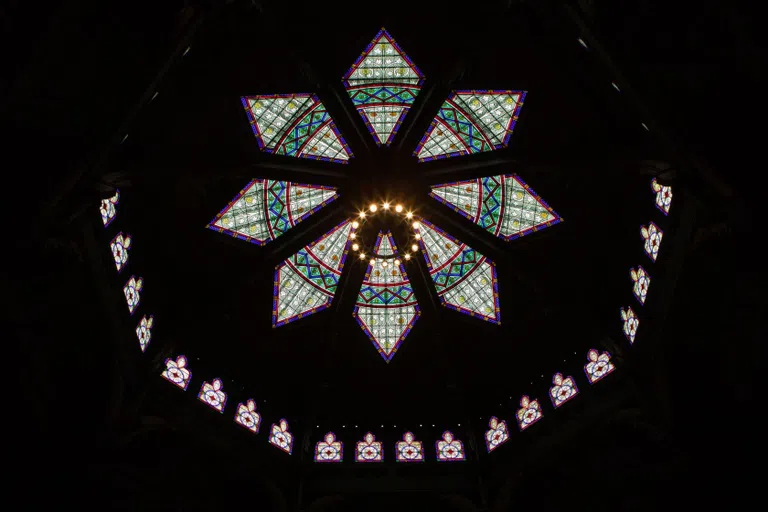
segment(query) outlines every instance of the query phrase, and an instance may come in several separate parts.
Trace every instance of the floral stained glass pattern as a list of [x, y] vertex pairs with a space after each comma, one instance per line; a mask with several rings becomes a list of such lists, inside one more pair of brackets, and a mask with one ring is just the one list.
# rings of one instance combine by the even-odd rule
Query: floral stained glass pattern
[[187, 359], [184, 355], [179, 355], [175, 360], [168, 357], [165, 361], [166, 367], [161, 376], [183, 390], [186, 390], [191, 378], [191, 372], [187, 366]]
[[281, 419], [278, 424], [273, 424], [271, 428], [271, 434], [270, 432], [269, 443], [291, 455], [293, 444], [293, 434], [288, 429], [288, 424], [285, 419]]
[[242, 102], [260, 148], [268, 153], [340, 163], [347, 163], [352, 156], [350, 149], [323, 105], [314, 94], [278, 94], [242, 97]]
[[136, 330], [137, 337], [139, 341], [142, 352], [146, 351], [146, 349], [151, 340], [152, 332], [152, 328], [154, 323], [154, 319], [152, 315], [148, 316], [144, 315], [141, 320]]
[[455, 438], [450, 431], [445, 431], [443, 435], [442, 439], [436, 442], [437, 461], [461, 461], [466, 460], [463, 443]]
[[654, 261], [656, 261], [663, 235], [662, 229], [661, 231], [655, 223], [650, 222], [648, 226], [641, 226], [641, 235], [644, 241], [644, 249], [647, 255]]
[[670, 209], [673, 196], [672, 191], [672, 187], [661, 185], [654, 176], [651, 182], [651, 188], [656, 194], [655, 202], [658, 209], [667, 216]]
[[227, 394], [222, 390], [223, 386], [221, 380], [217, 378], [210, 383], [204, 382], [198, 395], [198, 399], [218, 411], [223, 413], [227, 398]]
[[587, 356], [588, 362], [584, 368], [590, 384], [594, 384], [595, 383], [614, 371], [615, 367], [611, 361], [611, 355], [606, 350], [600, 355], [596, 349], [590, 349]]
[[365, 434], [364, 439], [356, 444], [355, 457], [355, 462], [381, 462], [383, 459], [382, 443], [375, 440], [375, 436], [369, 432]]
[[420, 312], [412, 287], [402, 263], [396, 258], [397, 250], [391, 233], [379, 232], [373, 252], [373, 258], [369, 265], [358, 296], [353, 315], [385, 361], [390, 361], [412, 328], [419, 316]]
[[530, 400], [529, 397], [524, 395], [521, 399], [520, 404], [521, 408], [517, 412], [517, 421], [520, 431], [524, 430], [529, 427], [542, 418], [541, 406], [537, 400]]
[[140, 302], [140, 292], [143, 287], [143, 279], [139, 278], [135, 278], [135, 276], [131, 276], [123, 289], [128, 308], [131, 315], [134, 313]]
[[115, 217], [117, 212], [116, 207], [119, 202], [120, 196], [119, 190], [116, 190], [115, 194], [111, 197], [106, 199], [101, 200], [100, 209], [101, 216], [104, 227], [106, 227], [113, 221]]
[[457, 91], [451, 94], [441, 107], [429, 128], [414, 152], [420, 162], [496, 150], [507, 146], [522, 107], [526, 92], [522, 91], [489, 91]]
[[254, 399], [249, 399], [244, 403], [240, 403], [238, 404], [234, 420], [237, 423], [255, 434], [259, 432], [259, 428], [261, 423], [261, 416], [256, 410], [256, 403]]
[[325, 435], [324, 439], [316, 444], [314, 458], [315, 462], [342, 462], [343, 458], [343, 444], [339, 441], [337, 441], [334, 432], [330, 432]]
[[119, 272], [124, 268], [127, 263], [129, 254], [128, 251], [131, 245], [131, 237], [120, 232], [111, 242], [110, 245], [117, 270]]
[[638, 266], [637, 269], [630, 269], [630, 276], [633, 282], [633, 293], [637, 299], [642, 304], [644, 304], [646, 299], [651, 279], [642, 266]]
[[508, 440], [509, 436], [507, 425], [505, 421], [500, 421], [495, 417], [491, 417], [489, 423], [489, 429], [485, 433], [485, 438], [487, 450], [490, 453]]
[[339, 197], [335, 188], [316, 185], [312, 185], [267, 179], [254, 179], [207, 225], [207, 228], [259, 245], [263, 245], [273, 240]]
[[553, 377], [553, 385], [550, 389], [549, 392], [552, 403], [554, 407], [559, 407], [577, 395], [579, 392], [574, 380], [571, 376], [563, 377], [562, 373], [556, 373]]
[[406, 432], [402, 441], [398, 441], [396, 445], [396, 460], [399, 462], [418, 462], [424, 460], [424, 454], [422, 442], [416, 440], [412, 432]]
[[419, 241], [438, 295], [442, 303], [447, 307], [484, 320], [500, 324], [500, 314], [496, 268], [493, 262], [467, 245], [461, 242], [429, 222], [422, 220], [415, 223], [415, 230], [419, 236]]
[[561, 222], [562, 218], [518, 176], [514, 174], [493, 176], [432, 186], [430, 196], [437, 200], [492, 234], [508, 241], [540, 230]]
[[634, 343], [638, 327], [639, 327], [639, 320], [636, 314], [630, 306], [625, 309], [621, 309], [621, 318], [623, 322], [623, 332], [628, 341], [632, 344]]
[[272, 322], [274, 328], [318, 312], [329, 306], [333, 299], [344, 264], [350, 243], [350, 235], [355, 232], [351, 221], [344, 221], [316, 241], [306, 246], [277, 266], [274, 280]]
[[420, 90], [424, 80], [424, 76], [386, 30], [382, 28], [344, 76], [343, 83], [355, 106], [362, 117], [369, 131], [378, 145], [390, 145], [402, 122]]

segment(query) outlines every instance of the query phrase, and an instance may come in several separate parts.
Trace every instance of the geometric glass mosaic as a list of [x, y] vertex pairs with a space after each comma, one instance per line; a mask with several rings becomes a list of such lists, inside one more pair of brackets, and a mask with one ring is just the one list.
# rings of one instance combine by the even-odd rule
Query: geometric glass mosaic
[[424, 76], [386, 30], [382, 28], [344, 76], [343, 84], [377, 145], [389, 145], [392, 141], [421, 88], [424, 80]]
[[463, 444], [462, 442], [454, 438], [453, 434], [449, 431], [445, 431], [441, 440], [436, 442], [437, 461], [461, 461], [466, 460]]
[[419, 317], [420, 311], [404, 266], [399, 260], [394, 259], [398, 252], [391, 233], [379, 232], [373, 251], [374, 256], [369, 264], [354, 308], [353, 315], [385, 361], [389, 362]]
[[116, 206], [119, 202], [120, 194], [118, 189], [112, 197], [105, 199], [101, 200], [100, 209], [101, 216], [104, 227], [107, 227], [114, 219], [116, 215]]
[[292, 453], [293, 441], [293, 434], [288, 429], [288, 422], [284, 419], [280, 419], [279, 423], [272, 425], [269, 439], [269, 443], [282, 450], [290, 455]]
[[590, 384], [593, 384], [614, 371], [615, 367], [611, 361], [611, 355], [606, 350], [600, 355], [596, 349], [590, 349], [588, 353], [588, 362], [584, 368]]
[[436, 116], [414, 152], [420, 162], [490, 151], [502, 148], [507, 146], [520, 112], [526, 93], [522, 91], [457, 91], [452, 93], [440, 108]]
[[309, 185], [269, 179], [254, 179], [205, 227], [258, 245], [263, 245], [273, 240], [328, 204], [338, 198], [335, 188], [316, 185]]
[[553, 377], [553, 386], [549, 389], [550, 396], [553, 406], [558, 407], [562, 405], [569, 400], [578, 394], [578, 389], [572, 377], [570, 376], [565, 377], [560, 373], [556, 373]]
[[325, 309], [332, 302], [343, 267], [354, 228], [351, 221], [347, 220], [337, 226], [314, 242], [299, 250], [276, 267], [274, 280], [272, 322], [273, 327], [278, 327]]
[[352, 153], [320, 100], [314, 94], [277, 94], [242, 97], [241, 100], [261, 150], [275, 154], [341, 163], [347, 163]]
[[364, 439], [356, 444], [355, 459], [356, 462], [381, 462], [383, 459], [383, 454], [382, 443], [375, 440], [375, 436], [371, 432], [367, 432], [364, 437]]
[[112, 251], [115, 264], [118, 272], [122, 270], [126, 264], [128, 259], [128, 250], [131, 245], [131, 237], [120, 232], [112, 241], [110, 244]]
[[542, 418], [541, 406], [537, 400], [530, 400], [528, 396], [522, 396], [520, 403], [521, 407], [517, 412], [517, 419], [518, 425], [521, 431], [529, 427], [534, 423], [538, 421]]
[[515, 174], [493, 176], [432, 186], [430, 196], [444, 204], [492, 234], [508, 241], [548, 227], [562, 221], [559, 215], [552, 210], [536, 193]]
[[507, 425], [505, 421], [500, 421], [495, 417], [491, 417], [489, 423], [489, 429], [485, 433], [485, 438], [487, 450], [489, 453], [497, 448], [508, 440], [509, 436]]
[[623, 322], [623, 332], [628, 341], [632, 344], [634, 343], [638, 327], [639, 327], [639, 320], [636, 314], [630, 306], [625, 309], [621, 309], [621, 318]]
[[199, 400], [207, 404], [214, 409], [220, 412], [223, 412], [226, 403], [227, 397], [226, 393], [222, 389], [222, 383], [220, 379], [215, 379], [210, 383], [204, 382], [198, 395]]
[[256, 403], [254, 399], [249, 399], [244, 403], [239, 403], [237, 409], [235, 416], [234, 421], [255, 434], [258, 433], [261, 421], [261, 416], [256, 410]]
[[399, 462], [417, 462], [425, 460], [424, 459], [423, 443], [415, 440], [413, 433], [409, 432], [405, 432], [403, 440], [397, 442], [396, 460]]
[[148, 318], [145, 314], [141, 320], [136, 330], [137, 337], [140, 343], [140, 347], [143, 353], [145, 351], [151, 339], [152, 334], [151, 330], [153, 326], [154, 320], [151, 314]]
[[640, 265], [635, 269], [630, 269], [630, 276], [633, 282], [633, 293], [637, 299], [642, 304], [644, 304], [650, 283], [650, 278], [646, 271]]
[[498, 285], [495, 265], [492, 261], [431, 223], [421, 220], [415, 223], [415, 230], [419, 237], [419, 241], [438, 295], [444, 306], [475, 317], [498, 324], [500, 323], [500, 314], [498, 294]]
[[324, 440], [320, 441], [316, 444], [314, 458], [315, 462], [342, 462], [343, 452], [343, 444], [339, 441], [337, 441], [333, 432], [328, 432], [324, 438]]
[[654, 177], [651, 182], [651, 188], [656, 194], [655, 202], [658, 209], [666, 215], [668, 215], [673, 195], [672, 192], [672, 187], [663, 185], [657, 182], [656, 178]]
[[655, 223], [650, 222], [648, 226], [641, 226], [641, 235], [644, 241], [644, 249], [647, 255], [654, 261], [656, 261], [663, 235], [662, 229], [661, 231]]
[[131, 276], [123, 289], [126, 301], [130, 313], [132, 316], [140, 302], [140, 292], [143, 287], [143, 279], [141, 278], [136, 279], [135, 276]]
[[187, 359], [184, 355], [179, 355], [175, 360], [168, 357], [165, 361], [165, 370], [160, 374], [163, 378], [172, 383], [183, 390], [186, 390], [191, 378], [191, 372], [187, 367]]

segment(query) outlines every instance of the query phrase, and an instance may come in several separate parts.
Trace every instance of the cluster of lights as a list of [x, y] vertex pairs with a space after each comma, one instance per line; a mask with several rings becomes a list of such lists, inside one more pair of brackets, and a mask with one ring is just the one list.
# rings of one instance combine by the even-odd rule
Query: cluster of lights
[[[393, 210], [399, 214], [403, 214], [405, 218], [409, 220], [413, 219], [414, 215], [412, 211], [406, 211], [403, 205], [398, 203], [393, 206], [390, 202], [385, 202], [380, 205], [372, 202], [367, 209], [370, 214], [374, 214], [380, 210], [389, 211]], [[365, 252], [361, 250], [361, 245], [356, 241], [352, 245], [352, 250], [358, 253], [360, 260], [365, 260], [367, 256]], [[360, 221], [364, 221], [368, 215], [365, 210], [361, 210], [358, 214], [359, 220], [352, 221], [352, 227], [356, 229], [360, 226]], [[417, 252], [419, 247], [415, 242], [411, 246], [411, 252]], [[406, 261], [411, 259], [412, 254], [407, 252], [402, 256]], [[413, 229], [418, 229], [419, 223], [414, 221], [412, 225]], [[394, 259], [394, 265], [399, 266], [402, 262], [398, 259]], [[353, 232], [350, 236], [351, 240], [356, 240], [357, 235]], [[414, 235], [415, 240], [421, 239], [418, 233]], [[373, 265], [375, 263], [375, 259], [371, 258], [369, 263]], [[381, 264], [385, 267], [389, 264], [385, 261]]]

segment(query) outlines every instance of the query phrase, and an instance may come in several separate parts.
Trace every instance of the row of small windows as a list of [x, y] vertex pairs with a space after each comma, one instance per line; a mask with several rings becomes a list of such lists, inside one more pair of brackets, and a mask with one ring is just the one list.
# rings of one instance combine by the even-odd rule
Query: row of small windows
[[[594, 384], [615, 370], [610, 354], [592, 349], [587, 354], [588, 363], [583, 367], [589, 383]], [[192, 376], [187, 359], [183, 354], [173, 359], [166, 359], [162, 377], [182, 390], [187, 390]], [[556, 373], [553, 377], [553, 384], [549, 391], [552, 406], [558, 408], [580, 393], [573, 377]], [[395, 459], [399, 462], [416, 462], [426, 460], [423, 442], [415, 439], [413, 432], [406, 432], [401, 441], [396, 442]], [[224, 413], [228, 395], [224, 392], [222, 381], [218, 378], [203, 383], [197, 396], [199, 400], [220, 413]], [[329, 432], [315, 445], [314, 458], [315, 462], [343, 462], [343, 443], [337, 440], [333, 432]], [[466, 459], [463, 443], [454, 437], [453, 432], [445, 431], [441, 440], [435, 443], [437, 461], [462, 461]], [[254, 434], [259, 433], [262, 417], [256, 410], [256, 400], [250, 399], [237, 404], [233, 421]], [[355, 462], [381, 462], [385, 458], [381, 442], [375, 440], [375, 435], [369, 432], [355, 445]], [[543, 418], [542, 408], [538, 400], [523, 396], [516, 417], [518, 427], [522, 432]], [[288, 454], [292, 454], [294, 438], [285, 419], [271, 425], [268, 442]], [[506, 421], [491, 417], [488, 428], [484, 435], [487, 451], [491, 452], [510, 439]]]

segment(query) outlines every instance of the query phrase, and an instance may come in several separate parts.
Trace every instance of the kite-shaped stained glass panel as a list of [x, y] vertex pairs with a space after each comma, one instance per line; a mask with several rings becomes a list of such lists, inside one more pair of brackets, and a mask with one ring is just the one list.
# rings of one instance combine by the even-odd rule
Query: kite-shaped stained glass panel
[[379, 232], [373, 252], [373, 257], [370, 262], [355, 305], [353, 316], [372, 342], [382, 357], [389, 362], [419, 317], [420, 311], [403, 263], [396, 259], [397, 251], [391, 232]]
[[632, 308], [628, 306], [626, 309], [621, 308], [620, 312], [623, 325], [623, 332], [628, 341], [633, 345], [639, 325], [639, 320], [636, 314]]
[[316, 444], [314, 458], [315, 462], [342, 462], [343, 458], [343, 443], [337, 440], [333, 432], [330, 432], [325, 435], [324, 439]]
[[136, 330], [137, 337], [140, 343], [140, 347], [143, 353], [146, 349], [151, 340], [152, 334], [152, 328], [154, 323], [154, 319], [153, 315], [144, 315], [141, 320]]
[[106, 227], [113, 221], [115, 217], [117, 212], [116, 207], [119, 202], [120, 196], [119, 190], [116, 190], [114, 196], [101, 200], [100, 208], [100, 212], [102, 220], [104, 227]]
[[526, 96], [526, 91], [487, 91], [454, 91], [443, 104], [414, 152], [420, 162], [490, 151], [496, 150], [507, 146]]
[[419, 237], [419, 241], [438, 295], [444, 306], [494, 323], [500, 324], [500, 314], [496, 268], [493, 262], [464, 243], [456, 239], [436, 226], [422, 219], [414, 223], [414, 228]]
[[561, 217], [516, 174], [492, 176], [432, 186], [431, 196], [497, 237], [510, 240], [532, 233], [561, 222]]
[[641, 235], [644, 241], [644, 249], [647, 255], [654, 261], [657, 259], [661, 242], [663, 237], [663, 232], [654, 222], [649, 222], [649, 226], [641, 226]]
[[668, 215], [670, 209], [673, 196], [672, 187], [663, 185], [658, 182], [654, 176], [651, 182], [651, 188], [656, 194], [655, 203], [657, 207], [664, 215]]
[[646, 299], [651, 278], [642, 266], [639, 266], [635, 269], [630, 269], [630, 276], [633, 282], [633, 293], [637, 299], [642, 304], [644, 304]]
[[131, 237], [120, 232], [111, 242], [110, 246], [113, 254], [113, 258], [118, 272], [121, 272], [127, 263], [129, 254], [128, 251], [131, 245], [132, 240]]
[[329, 306], [333, 299], [345, 261], [354, 227], [351, 221], [344, 221], [317, 240], [301, 249], [276, 267], [274, 280], [272, 322], [274, 328], [320, 311]]
[[353, 154], [320, 100], [314, 94], [278, 94], [241, 97], [242, 102], [260, 148], [268, 153], [340, 163], [347, 163]]
[[270, 179], [254, 179], [206, 226], [210, 229], [259, 245], [263, 245], [273, 240], [339, 197], [335, 188], [316, 185], [310, 185]]
[[133, 315], [140, 302], [140, 293], [143, 287], [143, 279], [131, 276], [123, 289], [126, 301], [130, 314]]
[[382, 28], [344, 76], [343, 83], [355, 106], [378, 145], [389, 145], [394, 138], [402, 122], [420, 90], [424, 80], [424, 76], [386, 30]]

